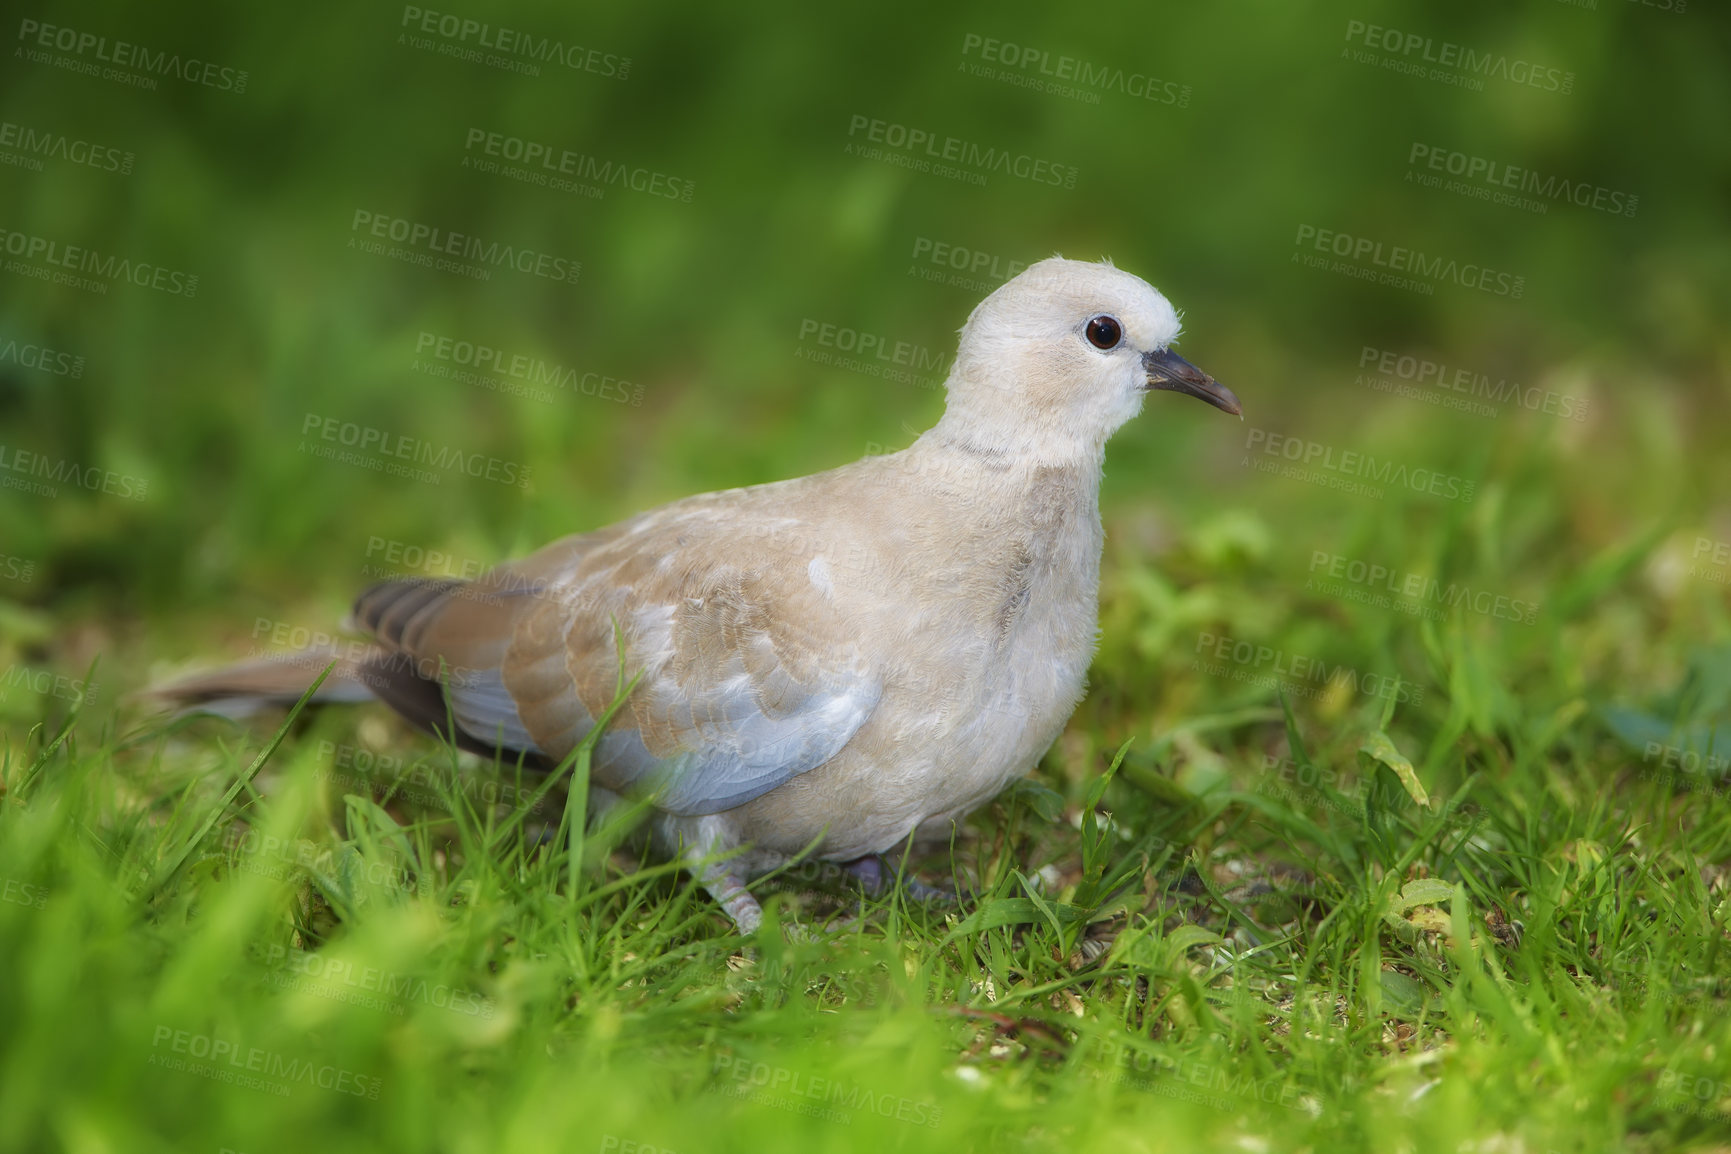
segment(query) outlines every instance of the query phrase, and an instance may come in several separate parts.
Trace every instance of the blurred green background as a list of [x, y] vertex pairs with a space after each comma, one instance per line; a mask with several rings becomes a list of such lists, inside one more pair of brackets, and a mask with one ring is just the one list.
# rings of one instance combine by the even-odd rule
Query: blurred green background
[[[688, 492], [810, 472], [906, 442], [941, 412], [940, 393], [812, 362], [801, 324], [814, 319], [952, 356], [955, 329], [1006, 268], [1051, 254], [1112, 260], [1159, 286], [1187, 316], [1183, 352], [1239, 391], [1251, 426], [1496, 480], [1561, 436], [1614, 456], [1629, 438], [1657, 438], [1665, 471], [1580, 497], [1579, 535], [1609, 539], [1630, 518], [1725, 524], [1727, 354], [1728, 23], [1705, 4], [1680, 13], [1624, 0], [1421, 11], [1394, 5], [1139, 5], [1072, 12], [877, 6], [857, 12], [763, 6], [745, 18], [705, 7], [516, 5], [498, 12], [304, 5], [250, 11], [185, 5], [145, 16], [128, 5], [45, 6], [20, 13], [0, 85], [0, 115], [20, 128], [131, 154], [130, 174], [48, 156], [0, 168], [5, 230], [197, 275], [194, 298], [111, 281], [105, 294], [0, 274], [0, 337], [84, 358], [79, 378], [0, 360], [0, 427], [6, 447], [146, 480], [141, 501], [65, 484], [57, 496], [0, 494], [2, 551], [34, 566], [3, 595], [54, 615], [53, 664], [73, 668], [143, 621], [214, 615], [249, 631], [255, 612], [327, 621], [363, 582], [374, 537], [486, 563]], [[1299, 486], [1240, 468], [1245, 434], [1198, 406], [1158, 398], [1110, 451], [1107, 511], [1189, 520]], [[1521, 412], [1475, 418], [1354, 385], [1366, 345], [1592, 399], [1580, 428]], [[1444, 283], [1429, 296], [1295, 264], [1304, 224], [1523, 275], [1520, 300]], [[451, 474], [434, 487], [302, 452], [309, 412], [531, 467], [527, 488]], [[482, 282], [351, 249], [359, 210], [580, 261], [575, 285], [497, 268]], [[983, 187], [848, 153], [858, 115], [1074, 167], [1073, 189], [992, 173]], [[1554, 200], [1539, 214], [1407, 181], [1415, 143], [1639, 197], [1632, 218]], [[440, 378], [414, 368], [423, 332], [489, 346], [635, 386], [637, 405], [562, 390], [549, 402]], [[477, 129], [689, 183], [689, 202], [613, 184], [600, 199], [464, 167]], [[1353, 59], [1368, 48], [1352, 22], [1381, 27], [1573, 75], [1568, 95], [1491, 76], [1477, 92]], [[244, 92], [159, 74], [153, 91], [40, 60], [96, 61], [119, 40], [247, 73]], [[543, 59], [533, 77], [439, 53], [480, 41], [438, 34], [439, 13], [558, 42], [581, 67]], [[994, 262], [961, 286], [921, 278], [941, 243]], [[1063, 56], [1107, 75], [1075, 95], [1025, 87]], [[101, 38], [107, 49], [45, 50], [31, 22]], [[155, 659], [189, 658], [215, 636], [157, 646]], [[1322, 506], [1343, 500], [1321, 489], [1296, 498]], [[1156, 100], [1129, 93], [1156, 77]]]

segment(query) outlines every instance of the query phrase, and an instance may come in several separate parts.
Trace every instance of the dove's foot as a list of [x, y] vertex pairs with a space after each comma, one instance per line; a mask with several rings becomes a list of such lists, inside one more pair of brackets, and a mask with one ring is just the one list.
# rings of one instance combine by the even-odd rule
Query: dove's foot
[[[869, 895], [879, 896], [891, 889], [896, 883], [896, 873], [880, 855], [870, 855], [842, 864], [842, 870], [856, 881]], [[904, 894], [915, 902], [925, 905], [955, 905], [958, 899], [954, 891], [926, 884], [908, 874], [901, 878], [901, 888]]]
[[[732, 863], [711, 863], [698, 869], [701, 883], [728, 916], [742, 936], [749, 936], [759, 929], [763, 920], [763, 911], [757, 900], [748, 890], [741, 872], [727, 867]], [[842, 874], [854, 880], [866, 894], [876, 897], [890, 892], [897, 885], [896, 871], [879, 855], [870, 855], [838, 865]], [[901, 879], [900, 890], [910, 901], [929, 906], [952, 906], [958, 903], [957, 893], [948, 888], [929, 885], [905, 874]]]
[[762, 907], [737, 876], [719, 867], [712, 867], [702, 873], [702, 884], [722, 908], [742, 936], [748, 936], [756, 932], [762, 923], [763, 916]]

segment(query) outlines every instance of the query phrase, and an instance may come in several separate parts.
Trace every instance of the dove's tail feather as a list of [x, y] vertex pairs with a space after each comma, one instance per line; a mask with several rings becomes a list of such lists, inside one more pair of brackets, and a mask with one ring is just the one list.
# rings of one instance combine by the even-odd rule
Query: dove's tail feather
[[[310, 700], [316, 704], [355, 704], [381, 700], [418, 728], [461, 749], [487, 757], [498, 755], [536, 769], [552, 769], [555, 762], [536, 750], [482, 739], [452, 722], [441, 681], [427, 676], [414, 659], [380, 646], [353, 647], [341, 654], [330, 648], [312, 649], [242, 662], [191, 675], [144, 691], [146, 696], [189, 712], [206, 712], [237, 719], [248, 718], [268, 708], [288, 708], [301, 699], [327, 665], [332, 669]], [[454, 676], [469, 676], [460, 670]]]
[[249, 716], [266, 708], [291, 706], [299, 700], [327, 666], [333, 667], [311, 700], [317, 703], [360, 703], [375, 699], [375, 693], [369, 687], [363, 663], [327, 648], [255, 659], [188, 676], [146, 690], [145, 695], [171, 705], [238, 718]]

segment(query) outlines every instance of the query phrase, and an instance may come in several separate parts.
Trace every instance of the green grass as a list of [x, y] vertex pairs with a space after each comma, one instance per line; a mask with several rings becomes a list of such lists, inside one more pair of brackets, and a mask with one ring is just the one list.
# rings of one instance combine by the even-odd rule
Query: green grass
[[[966, 896], [955, 910], [859, 898], [825, 870], [799, 867], [758, 887], [772, 914], [760, 934], [742, 941], [689, 876], [638, 856], [617, 820], [573, 841], [562, 778], [539, 784], [411, 734], [377, 708], [316, 711], [274, 730], [37, 696], [38, 723], [6, 748], [0, 808], [1, 1148], [92, 1150], [674, 1150], [946, 1149], [1561, 1150], [1707, 1148], [1728, 1127], [1726, 898], [1731, 812], [1720, 773], [1665, 773], [1648, 740], [1710, 756], [1731, 708], [1724, 598], [1711, 582], [1674, 571], [1692, 539], [1631, 521], [1593, 548], [1567, 537], [1570, 511], [1645, 462], [1599, 438], [1540, 450], [1550, 485], [1494, 487], [1461, 509], [1392, 494], [1342, 527], [1316, 519], [1309, 485], [1277, 478], [1238, 479], [1255, 494], [1148, 543], [1122, 501], [1114, 508], [1094, 690], [1040, 770], [966, 825], [952, 850], [909, 861], [923, 878], [958, 880]], [[1456, 608], [1431, 621], [1307, 588], [1314, 551], [1412, 559], [1427, 571], [1536, 605], [1530, 624]], [[1287, 655], [1282, 688], [1232, 677], [1241, 666], [1203, 636], [1244, 640]], [[123, 644], [92, 677], [134, 682], [143, 653]], [[1544, 445], [1543, 427], [1504, 434]]]
[[[1514, 1152], [1721, 1149], [1731, 1143], [1726, 881], [1731, 853], [1731, 508], [1727, 74], [1710, 4], [1151, 4], [1083, 14], [1065, 6], [784, 4], [755, 21], [704, 4], [447, 6], [452, 13], [633, 60], [630, 78], [504, 70], [401, 44], [403, 10], [317, 2], [242, 10], [97, 1], [39, 6], [23, 18], [251, 73], [245, 94], [168, 78], [154, 92], [13, 55], [0, 73], [0, 136], [98, 143], [137, 161], [125, 174], [46, 155], [40, 169], [0, 163], [5, 234], [200, 276], [194, 298], [118, 281], [99, 294], [0, 269], [0, 1152], [657, 1151], [972, 1150]], [[801, 475], [906, 443], [941, 411], [939, 392], [825, 364], [813, 326], [840, 325], [942, 362], [992, 277], [1056, 251], [1145, 275], [1185, 314], [1180, 351], [1240, 394], [1246, 425], [1178, 397], [1155, 398], [1108, 451], [1100, 645], [1087, 698], [1038, 771], [909, 869], [965, 893], [953, 910], [857, 898], [825, 870], [795, 869], [758, 887], [772, 917], [745, 942], [687, 875], [637, 856], [623, 827], [584, 828], [565, 791], [450, 753], [375, 707], [311, 711], [290, 725], [162, 718], [130, 692], [340, 620], [356, 590], [389, 571], [456, 576], [690, 493]], [[450, 276], [349, 247], [362, 210], [583, 262], [579, 282]], [[465, 166], [476, 128], [694, 182], [690, 203], [628, 190], [581, 198]], [[996, 175], [983, 187], [848, 153], [856, 116], [1075, 167], [1073, 190]], [[1573, 74], [1567, 95], [1499, 78], [1477, 92], [1345, 56], [1354, 22]], [[1578, 421], [1520, 407], [1481, 417], [1365, 386], [1366, 349], [1591, 402]], [[1297, 435], [1475, 486], [1469, 502], [1393, 486], [1379, 499], [1261, 470], [1253, 435]], [[526, 488], [446, 470], [425, 484], [316, 455], [307, 420], [353, 424], [529, 469]], [[1518, 298], [1443, 280], [1424, 293], [1307, 267], [1306, 227], [1526, 278]], [[1640, 200], [1632, 217], [1551, 197], [1540, 214], [1411, 180], [1416, 146]], [[544, 400], [428, 370], [427, 340], [465, 341], [634, 386], [630, 399], [567, 387]], [[1024, 84], [1063, 58], [1191, 89], [1182, 108], [1098, 86], [1098, 103]], [[985, 36], [1036, 52], [1018, 73], [973, 75]], [[68, 480], [51, 497], [20, 489], [20, 453]], [[987, 258], [956, 285], [935, 247]], [[1438, 606], [1426, 581], [1489, 598]]]

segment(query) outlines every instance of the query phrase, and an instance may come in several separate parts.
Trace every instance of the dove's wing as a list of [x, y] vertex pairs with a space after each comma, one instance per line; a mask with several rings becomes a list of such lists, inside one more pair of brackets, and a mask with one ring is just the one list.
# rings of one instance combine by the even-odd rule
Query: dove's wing
[[597, 745], [591, 778], [609, 788], [652, 799], [659, 809], [681, 815], [714, 813], [743, 804], [836, 756], [871, 714], [883, 691], [834, 604], [809, 578], [795, 542], [808, 538], [796, 526], [768, 524], [744, 543], [737, 518], [722, 530], [698, 498], [592, 534], [566, 539], [473, 582], [390, 582], [363, 593], [354, 614], [381, 642], [371, 684], [375, 693], [427, 728], [444, 733], [447, 707], [460, 745], [553, 763], [570, 751], [614, 699], [621, 674], [643, 678]]

